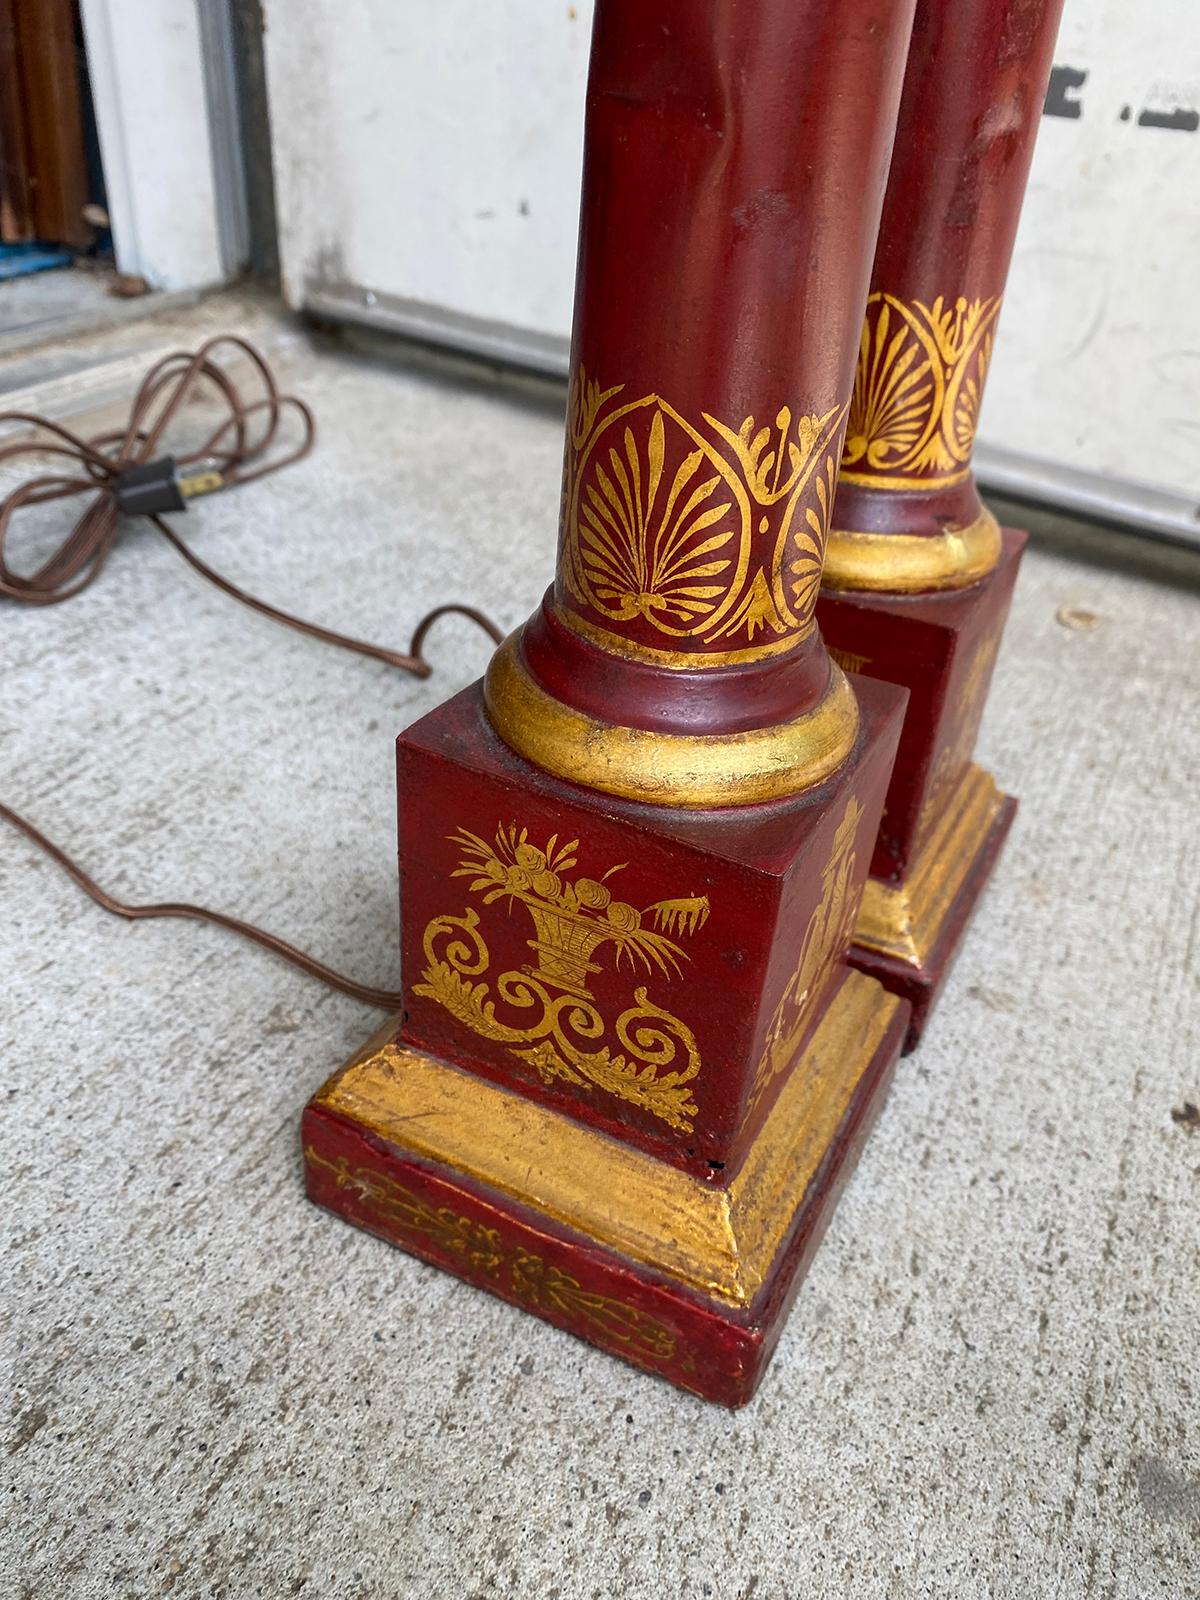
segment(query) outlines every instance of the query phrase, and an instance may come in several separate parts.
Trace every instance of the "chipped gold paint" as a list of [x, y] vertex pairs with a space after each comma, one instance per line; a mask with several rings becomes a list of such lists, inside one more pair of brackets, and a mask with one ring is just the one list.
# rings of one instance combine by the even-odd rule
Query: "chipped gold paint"
[[853, 747], [859, 724], [858, 704], [844, 674], [834, 665], [826, 695], [813, 709], [790, 722], [726, 735], [673, 735], [600, 721], [550, 696], [532, 678], [522, 659], [518, 637], [512, 634], [495, 652], [485, 678], [485, 703], [490, 720], [502, 739], [517, 753], [549, 773], [585, 787], [650, 804], [699, 808], [749, 804], [796, 794], [823, 781], [843, 763]]
[[1005, 798], [989, 773], [972, 763], [961, 778], [901, 887], [892, 887], [869, 877], [859, 911], [853, 940], [859, 945], [917, 966], [924, 965], [935, 948], [946, 919], [1002, 811]]
[[320, 1090], [316, 1104], [351, 1121], [411, 1157], [435, 1163], [609, 1249], [723, 1304], [748, 1308], [760, 1290], [791, 1225], [901, 1004], [868, 977], [849, 971], [776, 1100], [741, 1167], [722, 1189], [533, 1102], [384, 1038], [358, 1057]]
[[986, 507], [972, 523], [930, 535], [867, 532], [836, 528], [829, 535], [822, 584], [826, 590], [905, 593], [964, 588], [980, 581], [997, 566], [1003, 546], [998, 521]]

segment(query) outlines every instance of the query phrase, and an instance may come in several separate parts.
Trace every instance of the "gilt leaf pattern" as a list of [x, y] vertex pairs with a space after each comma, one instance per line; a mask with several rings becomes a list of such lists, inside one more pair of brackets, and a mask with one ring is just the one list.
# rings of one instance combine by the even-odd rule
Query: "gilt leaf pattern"
[[564, 491], [563, 573], [567, 591], [581, 611], [609, 630], [736, 649], [785, 641], [810, 625], [829, 520], [845, 407], [807, 414], [780, 407], [769, 425], [747, 415], [736, 428], [705, 412], [693, 423], [658, 394], [627, 400], [623, 386], [600, 388], [581, 366], [572, 389], [570, 436]]
[[969, 464], [1001, 301], [999, 297], [954, 300], [952, 304], [939, 295], [931, 304], [904, 301], [884, 292], [870, 295], [863, 327], [841, 465], [851, 480], [869, 485], [874, 478], [897, 477], [932, 483], [960, 475]]

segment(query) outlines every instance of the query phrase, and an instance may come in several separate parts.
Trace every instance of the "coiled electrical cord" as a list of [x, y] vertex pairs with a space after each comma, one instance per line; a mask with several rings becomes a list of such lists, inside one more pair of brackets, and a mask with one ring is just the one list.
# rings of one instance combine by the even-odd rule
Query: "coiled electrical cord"
[[[417, 623], [407, 654], [351, 637], [289, 614], [240, 589], [202, 561], [163, 517], [162, 512], [183, 510], [197, 496], [250, 483], [304, 459], [315, 443], [315, 419], [304, 400], [281, 392], [264, 357], [244, 338], [221, 334], [192, 353], [178, 351], [161, 359], [142, 379], [123, 429], [86, 439], [52, 420], [20, 412], [0, 413], [0, 428], [16, 424], [22, 435], [0, 447], [0, 470], [25, 457], [51, 458], [57, 470], [23, 479], [0, 501], [0, 596], [23, 604], [52, 606], [77, 594], [98, 578], [120, 533], [123, 513], [141, 514], [204, 579], [249, 608], [303, 634], [380, 661], [424, 679], [432, 670], [421, 653], [431, 625], [447, 614], [463, 615], [499, 643], [503, 632], [477, 608], [453, 603], [436, 606]], [[127, 919], [170, 917], [207, 921], [261, 945], [310, 976], [355, 999], [391, 1010], [400, 1007], [401, 994], [356, 983], [275, 935], [226, 913], [187, 903], [128, 904], [106, 893], [70, 856], [17, 811], [0, 802], [0, 816], [52, 859], [104, 910]], [[7, 563], [6, 543], [17, 511], [81, 496], [88, 499], [61, 545], [30, 575], [17, 574]], [[227, 414], [199, 445], [177, 456], [158, 454], [181, 410], [207, 388]], [[228, 345], [251, 363], [263, 391], [249, 400], [214, 352]], [[300, 420], [300, 442], [280, 451], [277, 441], [289, 413]]]

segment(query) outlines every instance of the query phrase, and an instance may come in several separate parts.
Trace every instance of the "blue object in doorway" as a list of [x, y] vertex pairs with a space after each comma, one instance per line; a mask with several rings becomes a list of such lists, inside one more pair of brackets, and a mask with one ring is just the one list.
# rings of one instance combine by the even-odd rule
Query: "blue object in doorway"
[[72, 253], [58, 246], [34, 243], [0, 244], [0, 281], [27, 275], [38, 272], [70, 266], [72, 261]]

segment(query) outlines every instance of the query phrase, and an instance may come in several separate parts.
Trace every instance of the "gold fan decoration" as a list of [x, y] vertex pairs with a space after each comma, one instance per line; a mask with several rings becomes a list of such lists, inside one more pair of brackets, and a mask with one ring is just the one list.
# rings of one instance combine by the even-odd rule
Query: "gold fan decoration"
[[860, 339], [859, 357], [842, 458], [842, 474], [849, 482], [886, 487], [885, 479], [911, 480], [914, 488], [964, 476], [972, 449], [1001, 300], [999, 296], [985, 299], [907, 303], [888, 293], [871, 294]]
[[[600, 389], [581, 368], [572, 393], [564, 511], [564, 575], [571, 597], [610, 631], [632, 623], [673, 638], [775, 648], [808, 627], [815, 600], [829, 520], [845, 406], [818, 414], [779, 408], [771, 426], [747, 416], [736, 429], [707, 412], [694, 424], [657, 394], [622, 402], [623, 386]], [[702, 666], [703, 652], [691, 652], [685, 659]]]

